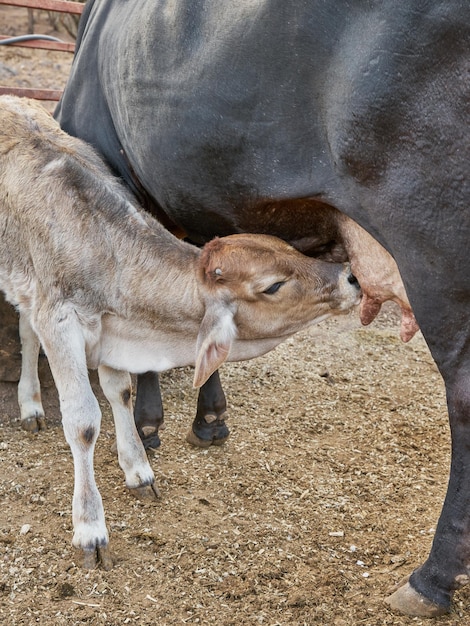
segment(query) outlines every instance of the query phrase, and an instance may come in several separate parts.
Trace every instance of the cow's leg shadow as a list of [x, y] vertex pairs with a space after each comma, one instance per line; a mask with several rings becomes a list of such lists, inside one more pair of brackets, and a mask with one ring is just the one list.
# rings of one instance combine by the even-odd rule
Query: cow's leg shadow
[[[221, 383], [218, 371], [215, 371], [200, 389], [198, 397], [196, 416], [186, 437], [187, 442], [198, 447], [206, 448], [212, 445], [222, 445], [228, 439], [230, 432], [225, 422], [225, 417], [227, 408], [225, 395]], [[134, 416], [137, 430], [146, 449], [157, 448], [160, 444], [159, 431], [164, 424], [163, 409], [158, 374], [154, 372], [148, 372], [137, 376], [136, 398]]]

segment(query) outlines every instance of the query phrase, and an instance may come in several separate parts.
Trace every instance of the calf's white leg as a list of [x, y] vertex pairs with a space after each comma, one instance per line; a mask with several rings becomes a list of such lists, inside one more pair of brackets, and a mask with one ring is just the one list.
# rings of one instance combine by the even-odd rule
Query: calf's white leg
[[102, 500], [95, 482], [93, 464], [93, 454], [100, 427], [101, 413], [89, 381], [85, 351], [85, 343], [81, 327], [74, 311], [65, 305], [52, 310], [48, 308], [37, 315], [36, 327], [49, 362], [59, 395], [65, 437], [70, 447], [73, 456], [75, 476], [72, 515], [74, 532], [72, 544], [84, 553], [84, 567], [94, 567], [100, 563], [105, 570], [113, 566], [108, 546], [108, 533], [106, 527]]
[[44, 412], [41, 400], [41, 394], [40, 383], [38, 375], [38, 362], [40, 347], [40, 343], [38, 338], [32, 327], [26, 314], [20, 314], [19, 323], [19, 331], [22, 349], [22, 358], [20, 379], [18, 385], [18, 401], [20, 409], [21, 424], [24, 429], [30, 432], [36, 432], [45, 428], [45, 421]]
[[125, 475], [126, 485], [134, 495], [142, 499], [158, 497], [159, 493], [154, 484], [154, 475], [147, 458], [144, 447], [136, 429], [132, 407], [132, 396], [131, 379], [129, 373], [104, 366], [100, 366], [98, 370], [101, 387], [111, 406], [115, 423], [117, 448], [119, 463]]

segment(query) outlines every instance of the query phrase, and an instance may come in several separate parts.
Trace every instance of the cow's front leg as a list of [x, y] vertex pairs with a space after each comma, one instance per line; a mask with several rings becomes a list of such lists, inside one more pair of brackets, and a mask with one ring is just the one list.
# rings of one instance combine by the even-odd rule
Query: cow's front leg
[[105, 569], [112, 568], [112, 559], [109, 552], [107, 531], [102, 500], [94, 479], [93, 458], [95, 445], [100, 429], [101, 413], [89, 381], [85, 351], [85, 343], [81, 327], [73, 308], [61, 306], [54, 309], [48, 308], [37, 315], [35, 325], [46, 353], [59, 396], [65, 437], [71, 449], [74, 465], [74, 491], [72, 505], [73, 534], [72, 545], [82, 552], [85, 567], [92, 568], [99, 564]]
[[[230, 432], [225, 422], [226, 410], [226, 399], [217, 370], [209, 378], [199, 390], [196, 415], [191, 427], [186, 436], [186, 440], [194, 446], [206, 448], [212, 445], [223, 445], [229, 437]], [[134, 414], [135, 424], [145, 449], [160, 447], [159, 430], [164, 427], [163, 408], [158, 374], [154, 372], [149, 372], [137, 376], [136, 403]]]
[[33, 433], [43, 430], [46, 426], [43, 407], [41, 400], [41, 394], [40, 383], [38, 373], [38, 362], [40, 347], [40, 342], [30, 324], [29, 319], [26, 313], [21, 313], [19, 320], [19, 331], [22, 349], [21, 375], [18, 385], [18, 400], [20, 411], [21, 426], [26, 430]]
[[136, 401], [134, 411], [134, 418], [136, 427], [145, 449], [155, 449], [159, 447], [161, 443], [159, 436], [159, 430], [163, 428], [164, 423], [163, 408], [158, 375], [156, 372], [146, 372], [137, 376], [136, 393]]
[[111, 405], [115, 423], [117, 448], [119, 463], [125, 475], [126, 485], [135, 496], [141, 499], [156, 498], [159, 494], [154, 484], [154, 475], [135, 425], [132, 409], [132, 398], [131, 379], [127, 372], [117, 370], [104, 366], [98, 368], [100, 383], [104, 393]]
[[225, 443], [229, 436], [230, 432], [225, 422], [226, 410], [227, 409], [225, 396], [217, 369], [202, 386], [199, 391], [196, 416], [191, 427], [186, 436], [186, 440], [193, 445], [199, 447], [206, 448], [212, 445], [221, 445]]

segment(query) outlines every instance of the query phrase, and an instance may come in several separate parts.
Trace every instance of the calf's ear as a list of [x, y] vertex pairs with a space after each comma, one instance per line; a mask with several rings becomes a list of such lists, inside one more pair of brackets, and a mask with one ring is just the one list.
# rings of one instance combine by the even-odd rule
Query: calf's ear
[[213, 372], [217, 370], [228, 357], [232, 343], [238, 333], [234, 321], [234, 307], [219, 302], [206, 307], [205, 314], [200, 327], [197, 340], [195, 370], [193, 383], [193, 387], [197, 388], [204, 384]]

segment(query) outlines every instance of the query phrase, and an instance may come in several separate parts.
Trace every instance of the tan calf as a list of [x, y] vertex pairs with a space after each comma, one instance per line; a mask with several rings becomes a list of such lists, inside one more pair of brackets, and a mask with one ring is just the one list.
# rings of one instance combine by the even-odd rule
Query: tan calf
[[345, 313], [360, 300], [359, 288], [348, 267], [306, 258], [282, 241], [269, 236], [241, 235], [216, 240], [200, 250], [173, 237], [136, 205], [133, 198], [88, 145], [63, 133], [45, 110], [31, 101], [5, 96], [0, 98], [0, 287], [20, 312], [24, 365], [18, 393], [23, 421], [43, 416], [36, 370], [39, 340], [46, 352], [59, 394], [65, 436], [71, 448], [76, 469], [73, 502], [74, 545], [83, 551], [86, 565], [93, 566], [98, 558], [106, 568], [111, 566], [103, 505], [93, 477], [93, 453], [101, 418], [98, 403], [90, 387], [87, 368], [98, 368], [101, 386], [113, 409], [119, 461], [129, 489], [154, 494], [154, 476], [134, 425], [129, 371], [138, 373], [195, 364], [195, 385], [200, 385], [226, 360], [243, 360], [265, 353], [291, 334], [331, 315]]

